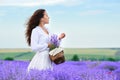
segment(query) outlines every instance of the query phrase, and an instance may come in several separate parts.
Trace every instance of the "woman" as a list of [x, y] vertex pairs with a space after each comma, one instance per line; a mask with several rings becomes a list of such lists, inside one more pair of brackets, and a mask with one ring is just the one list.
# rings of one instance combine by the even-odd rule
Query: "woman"
[[[44, 25], [49, 23], [49, 18], [47, 12], [43, 9], [39, 9], [35, 11], [29, 20], [27, 24], [26, 35], [25, 33], [27, 41], [27, 42], [29, 46], [31, 46], [32, 51], [36, 52], [35, 56], [32, 59], [28, 67], [28, 71], [30, 71], [30, 69], [44, 70], [48, 69], [52, 69], [52, 63], [49, 57], [49, 48], [53, 45], [49, 42], [50, 38], [49, 36], [52, 35], [48, 29], [49, 28], [45, 27], [46, 26]], [[65, 34], [63, 33], [62, 32], [60, 36], [58, 36], [58, 39], [59, 41], [65, 37]]]

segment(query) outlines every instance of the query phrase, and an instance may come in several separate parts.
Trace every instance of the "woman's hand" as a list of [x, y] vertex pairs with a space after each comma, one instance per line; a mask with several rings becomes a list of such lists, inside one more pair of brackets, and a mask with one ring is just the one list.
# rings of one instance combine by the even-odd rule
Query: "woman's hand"
[[49, 43], [48, 44], [48, 48], [49, 48], [54, 44]]
[[59, 36], [59, 40], [63, 39], [65, 37], [65, 33], [61, 33]]
[[48, 43], [48, 48], [51, 50], [55, 48], [55, 45], [50, 43]]

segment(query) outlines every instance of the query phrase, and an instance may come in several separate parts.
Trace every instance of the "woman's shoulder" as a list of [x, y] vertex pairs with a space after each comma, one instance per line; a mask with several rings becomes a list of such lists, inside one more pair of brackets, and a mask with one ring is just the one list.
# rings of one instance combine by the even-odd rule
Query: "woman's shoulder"
[[32, 32], [33, 32], [37, 33], [39, 29], [40, 28], [36, 26], [33, 30], [32, 28]]

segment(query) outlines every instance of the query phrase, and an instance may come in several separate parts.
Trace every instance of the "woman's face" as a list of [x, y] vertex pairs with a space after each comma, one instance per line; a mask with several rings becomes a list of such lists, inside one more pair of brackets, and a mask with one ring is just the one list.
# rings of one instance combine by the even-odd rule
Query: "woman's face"
[[41, 22], [43, 22], [45, 24], [49, 24], [49, 17], [46, 11], [45, 10], [43, 18], [41, 18]]

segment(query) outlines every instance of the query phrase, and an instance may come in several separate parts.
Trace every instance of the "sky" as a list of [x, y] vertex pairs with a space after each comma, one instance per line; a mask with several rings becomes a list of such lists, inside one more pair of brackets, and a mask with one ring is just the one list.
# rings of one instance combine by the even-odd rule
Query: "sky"
[[120, 48], [120, 0], [0, 0], [0, 48], [29, 48], [29, 46], [28, 46], [25, 38], [25, 34], [26, 24], [30, 17], [34, 12], [36, 10], [41, 8], [46, 9], [47, 12], [50, 18], [50, 23], [47, 25], [52, 32], [58, 34], [59, 36], [59, 34], [64, 32], [67, 36], [62, 40], [61, 45], [62, 47], [69, 48]]

